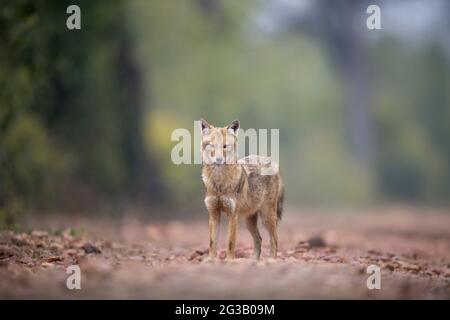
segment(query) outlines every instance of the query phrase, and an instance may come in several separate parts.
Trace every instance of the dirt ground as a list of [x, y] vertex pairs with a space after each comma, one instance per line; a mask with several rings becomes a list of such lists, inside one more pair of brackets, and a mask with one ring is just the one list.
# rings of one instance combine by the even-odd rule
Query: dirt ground
[[[306, 299], [350, 298], [363, 299], [450, 299], [450, 211], [391, 207], [368, 210], [345, 210], [287, 209], [279, 229], [279, 254], [276, 260], [268, 258], [269, 244], [267, 233], [261, 226], [263, 241], [263, 253], [260, 262], [252, 259], [252, 240], [242, 223], [238, 233], [237, 260], [225, 261], [225, 251], [221, 250], [218, 259], [212, 262], [207, 259], [207, 218], [192, 220], [183, 219], [155, 223], [152, 219], [128, 215], [120, 219], [109, 219], [91, 216], [65, 218], [27, 217], [23, 225], [31, 229], [27, 234], [3, 230], [0, 234], [0, 298], [7, 299], [41, 298], [62, 299], [92, 298], [145, 299]], [[79, 264], [81, 272], [81, 290], [69, 290], [66, 286], [66, 266]], [[381, 289], [369, 290], [365, 284], [369, 275], [366, 270], [372, 263], [381, 267]], [[221, 249], [225, 248], [226, 224], [222, 219]]]

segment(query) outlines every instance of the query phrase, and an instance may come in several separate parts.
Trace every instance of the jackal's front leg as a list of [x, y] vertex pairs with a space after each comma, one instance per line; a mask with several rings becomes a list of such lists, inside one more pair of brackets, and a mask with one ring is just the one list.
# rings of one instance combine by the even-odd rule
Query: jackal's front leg
[[217, 253], [217, 247], [218, 237], [220, 226], [220, 212], [216, 211], [211, 211], [213, 212], [209, 212], [209, 235], [210, 239], [209, 246], [209, 257], [212, 258], [216, 257]]
[[228, 242], [227, 259], [234, 259], [235, 255], [236, 237], [237, 228], [238, 216], [236, 213], [229, 215], [228, 234]]

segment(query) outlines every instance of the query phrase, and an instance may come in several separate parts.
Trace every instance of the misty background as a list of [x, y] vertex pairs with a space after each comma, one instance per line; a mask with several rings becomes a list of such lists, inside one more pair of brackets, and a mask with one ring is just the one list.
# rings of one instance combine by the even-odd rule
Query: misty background
[[[170, 208], [170, 212], [189, 210], [204, 215], [200, 165], [173, 165], [169, 154], [176, 143], [170, 140], [172, 130], [185, 127], [193, 133], [193, 121], [203, 117], [214, 125], [225, 125], [235, 118], [240, 118], [242, 128], [280, 128], [280, 168], [285, 181], [287, 205], [364, 206], [397, 203], [431, 206], [447, 206], [450, 199], [450, 2], [443, 0], [360, 1], [264, 0], [240, 1], [208, 0], [173, 1], [117, 0], [113, 2], [95, 1], [70, 1], [19, 0], [0, 3], [0, 224], [8, 224], [24, 212], [97, 210], [105, 207], [112, 212], [134, 205]], [[69, 31], [66, 27], [66, 8], [71, 4], [80, 5], [82, 30]], [[381, 6], [381, 30], [368, 30], [366, 9], [371, 3]]]

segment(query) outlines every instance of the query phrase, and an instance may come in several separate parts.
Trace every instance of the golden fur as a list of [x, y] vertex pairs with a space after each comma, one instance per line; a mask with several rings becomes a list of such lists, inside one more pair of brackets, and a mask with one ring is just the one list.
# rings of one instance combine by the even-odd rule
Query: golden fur
[[[205, 204], [209, 213], [209, 232], [210, 236], [209, 251], [210, 258], [214, 258], [217, 253], [218, 234], [221, 214], [225, 214], [228, 219], [228, 237], [227, 258], [231, 259], [235, 257], [236, 235], [238, 218], [244, 218], [248, 229], [253, 237], [255, 258], [259, 259], [261, 252], [261, 237], [257, 226], [258, 216], [270, 233], [271, 256], [275, 258], [277, 254], [277, 227], [278, 221], [281, 217], [284, 188], [277, 164], [273, 162], [270, 158], [252, 155], [237, 161], [237, 135], [239, 127], [239, 121], [235, 120], [226, 127], [216, 128], [202, 119], [201, 124], [202, 136], [201, 147], [203, 163], [202, 178], [205, 188]], [[264, 168], [273, 170], [272, 174], [263, 174]]]

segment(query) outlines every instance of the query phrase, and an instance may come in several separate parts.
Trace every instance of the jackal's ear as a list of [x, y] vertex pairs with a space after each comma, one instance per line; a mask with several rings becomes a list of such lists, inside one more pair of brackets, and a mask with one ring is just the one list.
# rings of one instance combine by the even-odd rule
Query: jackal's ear
[[227, 126], [227, 131], [232, 134], [237, 135], [238, 131], [240, 127], [240, 123], [239, 120], [235, 119]]
[[211, 125], [205, 120], [203, 119], [204, 118], [200, 119], [200, 124], [201, 132], [207, 134], [208, 134], [209, 130], [211, 129]]

